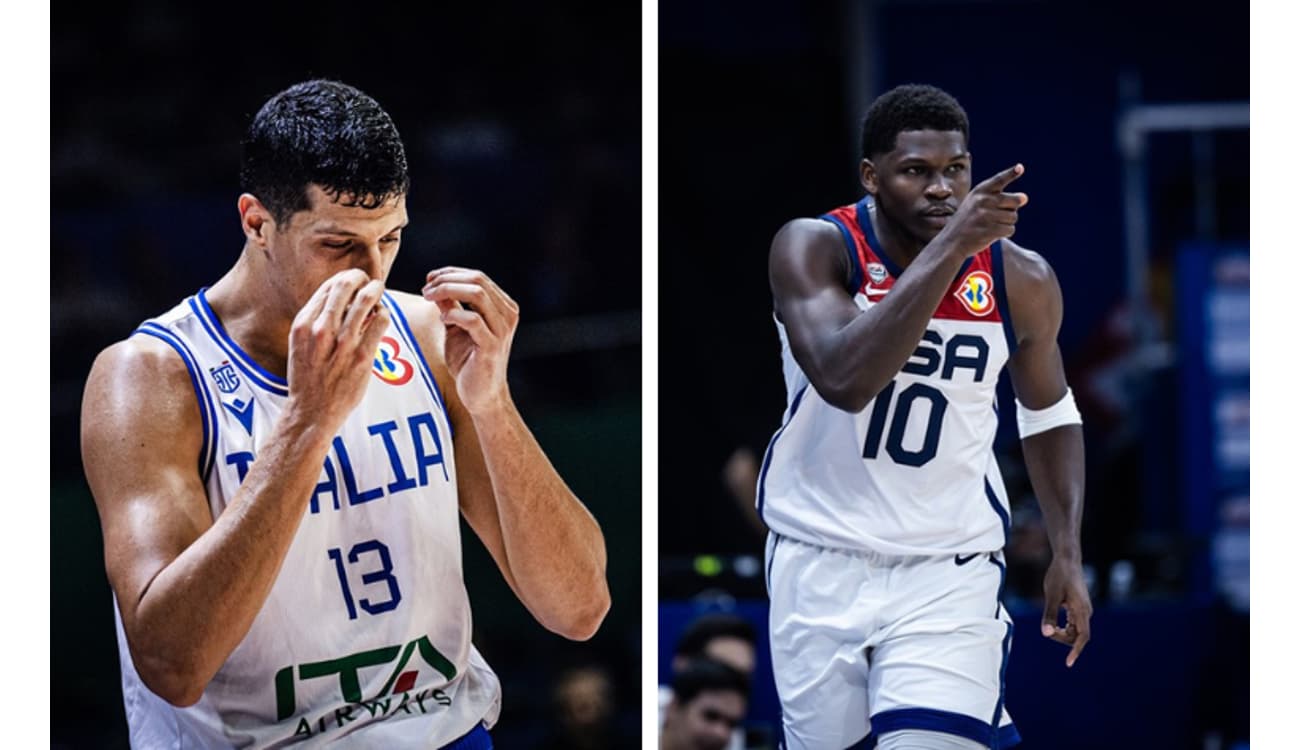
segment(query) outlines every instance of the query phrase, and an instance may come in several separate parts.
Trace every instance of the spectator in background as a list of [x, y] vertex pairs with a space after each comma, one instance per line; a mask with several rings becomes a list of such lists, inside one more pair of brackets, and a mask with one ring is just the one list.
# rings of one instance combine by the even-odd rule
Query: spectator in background
[[[728, 666], [744, 679], [747, 694], [750, 680], [754, 671], [756, 634], [752, 624], [739, 616], [727, 614], [709, 614], [694, 620], [686, 629], [676, 645], [672, 666], [674, 679], [696, 661], [706, 659]], [[668, 709], [674, 698], [674, 687], [660, 686], [659, 700], [660, 724], [664, 725]], [[730, 744], [726, 746], [732, 750], [739, 750], [745, 746], [743, 731], [737, 727], [733, 732]]]
[[724, 664], [705, 658], [690, 661], [674, 674], [671, 699], [666, 708], [660, 734], [660, 750], [721, 750], [734, 744], [742, 720], [747, 710], [749, 678]]
[[556, 681], [552, 696], [557, 724], [542, 747], [545, 750], [601, 750], [637, 746], [636, 739], [620, 732], [615, 722], [615, 699], [613, 687], [608, 671], [600, 665], [585, 665], [565, 670]]

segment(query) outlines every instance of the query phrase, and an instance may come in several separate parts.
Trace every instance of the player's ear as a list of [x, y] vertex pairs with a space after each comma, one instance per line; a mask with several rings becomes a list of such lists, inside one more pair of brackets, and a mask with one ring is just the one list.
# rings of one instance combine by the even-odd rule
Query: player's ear
[[256, 197], [248, 193], [242, 193], [238, 200], [238, 207], [241, 218], [242, 229], [248, 241], [265, 248], [267, 243], [267, 235], [274, 222], [272, 215]]
[[864, 158], [860, 164], [860, 182], [867, 192], [873, 196], [877, 195], [878, 187], [878, 177], [875, 166], [871, 160]]

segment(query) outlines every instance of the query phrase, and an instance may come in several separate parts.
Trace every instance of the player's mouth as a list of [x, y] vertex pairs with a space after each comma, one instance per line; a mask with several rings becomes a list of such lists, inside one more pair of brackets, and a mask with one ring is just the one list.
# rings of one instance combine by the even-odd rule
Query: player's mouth
[[948, 219], [955, 213], [955, 209], [947, 206], [936, 206], [922, 212], [921, 214], [926, 223], [932, 226], [942, 227], [946, 225]]

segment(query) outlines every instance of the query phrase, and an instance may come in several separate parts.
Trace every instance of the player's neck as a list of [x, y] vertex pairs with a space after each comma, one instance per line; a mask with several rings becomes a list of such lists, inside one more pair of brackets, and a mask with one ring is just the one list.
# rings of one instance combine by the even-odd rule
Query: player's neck
[[890, 260], [901, 269], [906, 269], [919, 254], [926, 244], [904, 230], [901, 226], [892, 221], [881, 211], [873, 206], [869, 211], [869, 218], [878, 240], [882, 247], [875, 249], [886, 254]]
[[272, 374], [287, 377], [288, 341], [293, 315], [266, 303], [279, 298], [265, 284], [266, 274], [257, 272], [246, 253], [242, 253], [236, 264], [205, 293], [206, 299], [226, 332], [256, 363]]

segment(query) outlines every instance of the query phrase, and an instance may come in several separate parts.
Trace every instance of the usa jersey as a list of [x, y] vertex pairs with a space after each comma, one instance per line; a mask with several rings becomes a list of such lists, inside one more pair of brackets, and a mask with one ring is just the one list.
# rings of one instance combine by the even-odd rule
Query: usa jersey
[[[296, 533], [268, 597], [247, 633], [192, 707], [175, 708], [147, 689], [134, 667], [117, 612], [117, 629], [125, 707], [133, 747], [275, 747], [296, 743], [395, 748], [437, 748], [484, 724], [491, 727], [499, 713], [499, 681], [471, 644], [471, 614], [462, 575], [455, 457], [446, 403], [397, 302], [385, 294], [391, 322], [374, 359], [364, 398], [334, 437]], [[201, 291], [160, 317], [143, 323], [133, 335], [153, 336], [172, 346], [188, 368], [202, 418], [203, 439], [198, 465], [214, 520], [221, 515], [267, 442], [288, 395], [288, 382], [262, 369], [229, 337]]]
[[[1016, 343], [1007, 302], [1000, 241], [965, 262], [945, 293], [915, 351], [889, 384], [857, 414], [827, 404], [795, 361], [784, 326], [777, 320], [787, 392], [785, 421], [772, 438], [760, 470], [757, 503], [760, 515], [775, 533], [816, 545], [897, 555], [934, 555], [1002, 549], [1009, 530], [1009, 504], [992, 448], [997, 427], [996, 383]], [[883, 252], [871, 226], [869, 198], [821, 216], [839, 229], [851, 260], [852, 276], [848, 286], [859, 309], [869, 310], [889, 294], [901, 271]]]

